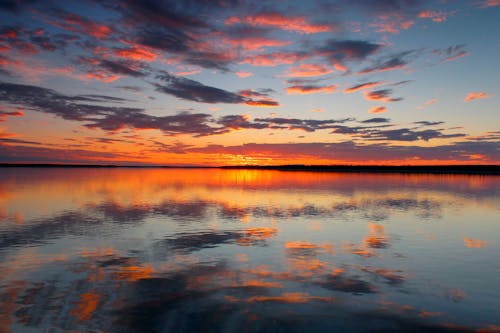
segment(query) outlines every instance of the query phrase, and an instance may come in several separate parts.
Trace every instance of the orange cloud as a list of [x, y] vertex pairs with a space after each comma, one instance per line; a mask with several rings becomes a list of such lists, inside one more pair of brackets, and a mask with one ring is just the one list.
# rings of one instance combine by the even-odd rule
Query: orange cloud
[[271, 108], [278, 107], [280, 106], [279, 102], [276, 101], [269, 98], [265, 98], [267, 99], [255, 100], [249, 100], [245, 102], [245, 104], [250, 106], [257, 107], [267, 107]]
[[302, 16], [288, 17], [280, 13], [263, 13], [255, 15], [251, 15], [244, 17], [233, 16], [225, 20], [226, 25], [230, 25], [242, 23], [246, 23], [255, 26], [269, 26], [276, 27], [282, 30], [298, 32], [304, 34], [308, 34], [324, 32], [328, 32], [334, 30], [334, 27], [330, 25], [312, 24], [307, 21], [305, 17]]
[[464, 245], [469, 248], [482, 248], [486, 247], [487, 243], [486, 241], [478, 239], [464, 238]]
[[238, 71], [240, 72], [235, 72], [235, 76], [236, 75], [241, 78], [245, 78], [248, 77], [253, 76], [253, 73], [249, 72]]
[[338, 86], [338, 85], [334, 84], [333, 85], [327, 86], [292, 86], [285, 89], [287, 93], [291, 95], [296, 94], [306, 94], [323, 93], [327, 94], [335, 92]]
[[465, 102], [469, 102], [478, 99], [482, 99], [491, 97], [491, 96], [484, 92], [471, 92], [466, 96], [464, 100]]
[[19, 111], [5, 112], [0, 110], [0, 122], [5, 121], [7, 117], [11, 116], [14, 117], [20, 117], [24, 116], [24, 112], [23, 111]]
[[379, 113], [382, 113], [387, 111], [387, 108], [384, 106], [375, 106], [377, 107], [373, 107], [369, 109], [369, 113], [375, 114]]
[[332, 72], [333, 71], [324, 66], [319, 64], [301, 64], [300, 66], [291, 68], [287, 76], [294, 77], [311, 77], [320, 76], [328, 74]]

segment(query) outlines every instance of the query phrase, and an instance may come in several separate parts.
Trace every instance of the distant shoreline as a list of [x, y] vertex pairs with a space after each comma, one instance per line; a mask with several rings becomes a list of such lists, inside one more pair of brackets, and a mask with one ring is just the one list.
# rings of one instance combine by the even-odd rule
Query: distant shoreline
[[440, 165], [434, 166], [430, 165], [424, 166], [402, 166], [352, 165], [288, 165], [266, 166], [173, 166], [151, 165], [116, 165], [84, 164], [29, 164], [7, 163], [0, 163], [0, 168], [142, 168], [146, 169], [150, 168], [183, 169], [213, 169], [236, 170], [266, 170], [289, 171], [331, 172], [356, 173], [396, 173], [415, 174], [419, 173], [426, 174], [466, 174], [489, 175], [500, 175], [500, 165]]

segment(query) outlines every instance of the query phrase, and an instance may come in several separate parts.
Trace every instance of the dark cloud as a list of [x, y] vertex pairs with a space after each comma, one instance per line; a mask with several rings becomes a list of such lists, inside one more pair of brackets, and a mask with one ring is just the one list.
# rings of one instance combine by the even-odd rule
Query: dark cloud
[[446, 62], [455, 60], [464, 57], [468, 55], [468, 51], [466, 49], [466, 45], [464, 44], [461, 44], [457, 45], [453, 45], [443, 49], [436, 49], [432, 51], [432, 52], [440, 57], [442, 62]]
[[322, 45], [316, 48], [316, 53], [326, 58], [330, 63], [342, 63], [345, 61], [363, 60], [369, 56], [376, 53], [382, 49], [384, 45], [361, 40], [338, 40], [332, 39], [327, 41]]
[[43, 143], [33, 141], [29, 141], [20, 139], [10, 138], [4, 138], [0, 137], [0, 145], [2, 145], [2, 143], [13, 144], [25, 144], [36, 145], [40, 145]]
[[[292, 156], [310, 156], [319, 159], [327, 159], [342, 160], [354, 162], [379, 161], [400, 161], [417, 157], [422, 160], [457, 161], [455, 160], [472, 161], [475, 155], [480, 154], [490, 161], [499, 161], [500, 153], [498, 149], [498, 142], [492, 142], [488, 141], [476, 142], [465, 141], [442, 145], [429, 147], [389, 144], [357, 144], [351, 141], [337, 143], [332, 142], [264, 144], [252, 143], [232, 146], [210, 145], [204, 147], [188, 149], [188, 152], [211, 153], [240, 154], [248, 156], [255, 155], [276, 158], [288, 158]], [[402, 141], [408, 141], [405, 136]]]
[[143, 77], [149, 74], [149, 69], [148, 65], [142, 62], [128, 59], [118, 59], [114, 60], [82, 57], [78, 59], [77, 63], [92, 75], [97, 78], [108, 78], [114, 76], [120, 76]]
[[442, 138], [440, 139], [448, 138], [452, 138], [465, 137], [467, 134], [460, 133], [450, 134], [446, 134], [439, 130], [428, 129], [419, 131], [406, 128], [400, 128], [402, 129], [384, 130], [373, 130], [361, 136], [368, 140], [377, 140], [400, 141], [417, 141], [422, 140], [427, 141], [431, 139]]
[[[165, 84], [154, 83], [157, 91], [172, 95], [179, 98], [192, 101], [206, 103], [211, 103], [246, 104], [252, 106], [265, 106], [272, 107], [279, 106], [278, 102], [268, 97], [273, 90], [271, 89], [261, 89], [257, 91], [249, 89], [240, 91], [239, 93], [235, 93], [211, 86], [207, 86], [197, 81], [182, 77], [174, 76], [166, 72], [162, 72], [155, 77], [167, 83]], [[252, 99], [256, 97], [259, 99]]]
[[387, 102], [394, 102], [403, 100], [403, 98], [391, 98], [390, 95], [392, 95], [393, 90], [391, 89], [379, 89], [381, 90], [377, 90], [366, 92], [364, 94], [365, 99], [369, 100]]
[[38, 2], [37, 0], [0, 0], [0, 8], [7, 11], [17, 14], [26, 7], [27, 7]]
[[386, 123], [390, 122], [390, 119], [388, 118], [374, 117], [376, 118], [374, 118], [367, 119], [359, 122], [363, 123]]
[[137, 86], [116, 86], [116, 88], [122, 89], [128, 91], [136, 93], [138, 92], [142, 92], [142, 88], [141, 88]]
[[377, 60], [370, 66], [358, 71], [358, 74], [368, 74], [376, 72], [381, 72], [405, 68], [405, 67], [422, 52], [418, 50], [411, 50], [392, 55], [385, 56]]
[[440, 125], [446, 123], [443, 121], [417, 121], [413, 123], [418, 125], [425, 126], [431, 126]]
[[104, 69], [116, 74], [125, 75], [136, 77], [141, 77], [147, 75], [147, 72], [144, 71], [145, 65], [141, 63], [128, 60], [101, 60], [99, 66]]
[[165, 82], [167, 85], [155, 84], [157, 91], [172, 95], [179, 98], [197, 102], [210, 103], [224, 103], [237, 104], [245, 102], [245, 98], [238, 94], [214, 87], [203, 85], [202, 83], [182, 77], [173, 76], [166, 72], [163, 72], [156, 77]]
[[56, 91], [35, 86], [15, 84], [0, 82], [0, 101], [15, 105], [22, 106], [27, 109], [56, 115], [67, 120], [82, 121], [86, 122], [86, 128], [98, 128], [109, 131], [117, 130], [125, 127], [147, 129], [158, 129], [169, 135], [184, 134], [190, 134], [198, 136], [218, 134], [229, 131], [221, 127], [215, 127], [208, 125], [211, 119], [209, 114], [196, 114], [184, 112], [170, 116], [154, 116], [146, 114], [144, 110], [139, 108], [107, 106], [97, 104], [79, 103], [77, 102], [97, 102], [110, 101], [117, 102], [116, 98], [98, 95], [91, 95], [69, 96], [57, 93]]

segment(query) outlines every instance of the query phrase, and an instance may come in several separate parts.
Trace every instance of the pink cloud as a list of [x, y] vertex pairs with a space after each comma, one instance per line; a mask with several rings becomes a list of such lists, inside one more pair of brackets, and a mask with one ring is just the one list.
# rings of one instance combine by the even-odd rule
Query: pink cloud
[[127, 59], [144, 61], [149, 62], [155, 61], [159, 55], [152, 51], [141, 46], [137, 46], [137, 45], [129, 48], [119, 49], [115, 49], [113, 53], [115, 56]]
[[430, 19], [435, 22], [440, 23], [446, 21], [446, 19], [450, 16], [454, 14], [452, 13], [448, 13], [440, 11], [427, 10], [423, 10], [425, 11], [421, 11], [418, 15], [418, 18], [423, 18]]
[[275, 53], [263, 54], [257, 55], [244, 58], [241, 63], [248, 64], [255, 66], [266, 66], [273, 67], [278, 65], [289, 64], [293, 64], [303, 59], [305, 56], [294, 53], [290, 53], [274, 52]]
[[97, 38], [105, 38], [110, 35], [112, 31], [111, 28], [103, 24], [96, 23], [88, 19], [76, 14], [72, 13], [66, 13], [62, 19], [58, 21], [51, 21], [50, 23], [60, 28], [71, 31], [79, 32]]
[[328, 74], [332, 72], [333, 71], [327, 68], [327, 67], [320, 64], [301, 64], [300, 66], [291, 68], [288, 74], [288, 76], [293, 77], [309, 77], [320, 76]]
[[383, 32], [387, 33], [396, 34], [401, 30], [406, 30], [410, 28], [414, 24], [413, 20], [404, 18], [401, 14], [392, 13], [394, 14], [388, 15], [384, 14], [379, 16], [379, 20], [370, 24], [371, 27], [375, 28], [375, 32]]
[[255, 51], [260, 50], [267, 47], [278, 47], [285, 46], [291, 44], [291, 41], [288, 41], [268, 38], [260, 37], [246, 37], [248, 38], [228, 39], [228, 38], [221, 40], [226, 44], [228, 44], [233, 47], [239, 47], [246, 51]]
[[466, 96], [464, 100], [465, 102], [469, 102], [478, 99], [482, 99], [491, 97], [491, 96], [484, 92], [471, 92]]
[[246, 23], [255, 26], [270, 26], [278, 28], [282, 30], [298, 32], [304, 34], [309, 34], [323, 32], [328, 32], [337, 29], [331, 25], [319, 24], [312, 24], [307, 21], [305, 17], [301, 16], [292, 16], [288, 17], [280, 13], [263, 13], [255, 15], [251, 15], [244, 17], [233, 16], [225, 20], [226, 25], [230, 25], [242, 23]]
[[190, 70], [180, 71], [175, 74], [179, 76], [184, 76], [195, 75], [201, 73], [201, 70], [199, 69], [192, 69], [194, 70]]
[[434, 99], [431, 99], [427, 101], [422, 105], [417, 107], [417, 109], [421, 110], [422, 109], [423, 109], [428, 106], [434, 104], [438, 101], [436, 98], [432, 98]]
[[235, 76], [236, 75], [241, 78], [246, 78], [254, 75], [250, 72], [238, 71], [239, 72], [235, 72]]
[[480, 8], [486, 8], [498, 6], [500, 5], [500, 0], [485, 0], [480, 3]]

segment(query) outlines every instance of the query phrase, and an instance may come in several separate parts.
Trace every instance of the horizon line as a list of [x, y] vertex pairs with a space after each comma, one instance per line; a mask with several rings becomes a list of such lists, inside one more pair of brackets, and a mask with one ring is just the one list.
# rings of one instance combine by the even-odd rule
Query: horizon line
[[145, 165], [137, 164], [96, 164], [62, 163], [0, 163], [0, 167], [13, 168], [26, 168], [30, 167], [35, 168], [136, 168], [195, 169], [234, 169], [292, 171], [344, 172], [405, 173], [423, 173], [446, 174], [473, 174], [500, 175], [500, 164], [461, 164], [439, 165], [375, 165], [343, 164], [321, 165], [292, 164], [276, 165], [222, 165], [218, 166], [196, 165], [161, 165], [149, 164]]

